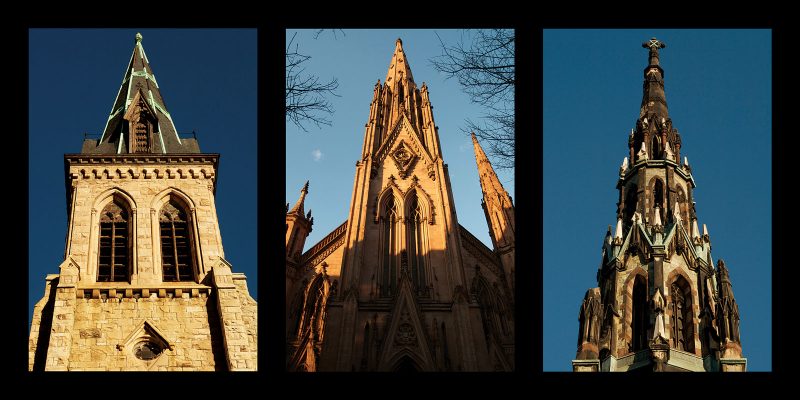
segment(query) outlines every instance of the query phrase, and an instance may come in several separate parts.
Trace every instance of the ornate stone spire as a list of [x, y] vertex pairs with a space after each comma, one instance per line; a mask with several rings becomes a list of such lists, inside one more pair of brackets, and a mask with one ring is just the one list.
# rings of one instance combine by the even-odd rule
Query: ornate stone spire
[[393, 84], [398, 80], [405, 78], [413, 82], [413, 76], [408, 62], [402, 46], [402, 41], [399, 37], [396, 41], [396, 47], [394, 51], [386, 77], [385, 82], [389, 84]]
[[[304, 202], [305, 198], [308, 193], [309, 185], [309, 181], [307, 181], [301, 190], [300, 196], [297, 202], [294, 206], [289, 212], [290, 214], [292, 213], [300, 215], [302, 217], [304, 214]], [[310, 218], [310, 213], [309, 216]]]
[[668, 113], [663, 80], [664, 72], [659, 63], [659, 50], [666, 47], [665, 43], [653, 38], [641, 45], [649, 50], [649, 63], [644, 72], [643, 96], [641, 106], [641, 111], [640, 118], [648, 114], [653, 114], [662, 118], [651, 118], [653, 123], [668, 117]]

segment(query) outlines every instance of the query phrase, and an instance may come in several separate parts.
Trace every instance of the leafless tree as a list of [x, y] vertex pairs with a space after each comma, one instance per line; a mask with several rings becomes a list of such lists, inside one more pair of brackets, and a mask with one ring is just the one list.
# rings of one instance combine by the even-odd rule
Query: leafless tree
[[456, 44], [447, 44], [437, 35], [442, 50], [442, 54], [430, 60], [434, 67], [449, 78], [455, 77], [472, 102], [483, 106], [485, 114], [477, 121], [467, 118], [466, 125], [462, 130], [467, 134], [473, 131], [484, 146], [488, 143], [488, 154], [494, 158], [493, 165], [496, 169], [513, 168], [515, 153], [515, 125], [514, 102], [515, 74], [515, 32], [510, 29], [493, 29], [491, 30], [465, 30]]
[[[330, 118], [334, 110], [326, 95], [338, 96], [335, 92], [339, 85], [335, 77], [326, 82], [321, 81], [318, 76], [306, 73], [303, 64], [312, 57], [299, 53], [299, 45], [294, 42], [296, 37], [295, 33], [286, 48], [286, 118], [304, 131], [308, 131], [304, 123], [310, 122], [319, 127], [323, 125], [331, 126], [332, 122]], [[322, 32], [316, 32], [318, 36]]]

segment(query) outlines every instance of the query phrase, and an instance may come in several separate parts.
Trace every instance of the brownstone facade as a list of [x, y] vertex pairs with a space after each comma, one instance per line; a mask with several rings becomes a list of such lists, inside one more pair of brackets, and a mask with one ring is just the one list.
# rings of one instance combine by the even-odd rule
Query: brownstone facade
[[355, 185], [347, 220], [303, 254], [304, 242], [313, 225], [313, 217], [303, 209], [310, 187], [306, 183], [296, 204], [286, 213], [286, 273], [287, 369], [291, 371], [510, 371], [514, 369], [514, 206], [474, 136], [473, 140], [483, 193], [483, 205], [495, 249], [489, 249], [458, 223], [447, 166], [444, 162], [427, 86], [417, 87], [399, 38], [384, 82], [374, 86], [361, 157], [356, 164]]
[[680, 159], [681, 137], [669, 116], [664, 88], [663, 70], [659, 64], [659, 51], [666, 46], [654, 38], [642, 45], [649, 50], [649, 62], [644, 71], [643, 97], [639, 117], [628, 138], [628, 152], [619, 171], [617, 220], [615, 230], [610, 228], [604, 240], [601, 266], [598, 272], [598, 287], [587, 290], [579, 315], [578, 349], [573, 365], [574, 371], [627, 371], [649, 369], [656, 371], [744, 371], [746, 366], [739, 337], [739, 315], [725, 264], [721, 259], [715, 267], [710, 253], [711, 244], [706, 225], [699, 232], [693, 197], [695, 182], [687, 159]]

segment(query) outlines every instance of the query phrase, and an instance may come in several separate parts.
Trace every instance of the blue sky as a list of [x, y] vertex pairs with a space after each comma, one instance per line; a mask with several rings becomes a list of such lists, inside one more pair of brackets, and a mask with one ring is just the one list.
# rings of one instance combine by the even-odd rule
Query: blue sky
[[[298, 199], [300, 189], [306, 180], [310, 180], [310, 191], [305, 203], [305, 210], [313, 209], [314, 227], [305, 244], [306, 250], [346, 220], [350, 205], [356, 162], [360, 156], [364, 137], [364, 126], [367, 121], [375, 83], [379, 78], [383, 84], [398, 37], [403, 40], [403, 46], [416, 83], [420, 87], [424, 81], [428, 85], [435, 121], [438, 126], [444, 161], [448, 165], [458, 218], [460, 223], [491, 248], [491, 241], [483, 211], [480, 205], [482, 197], [471, 139], [460, 131], [466, 117], [475, 119], [483, 115], [482, 108], [472, 104], [454, 79], [447, 80], [430, 65], [429, 59], [442, 53], [436, 33], [447, 43], [455, 43], [462, 33], [456, 30], [367, 30], [346, 29], [343, 36], [339, 31], [335, 37], [328, 31], [315, 40], [315, 30], [287, 30], [286, 43], [296, 31], [295, 43], [299, 44], [299, 52], [312, 57], [307, 63], [306, 72], [317, 75], [324, 82], [335, 76], [339, 82], [338, 97], [330, 97], [335, 111], [332, 126], [319, 129], [309, 125], [309, 132], [304, 132], [287, 121], [286, 141], [286, 201], [292, 206]], [[514, 197], [513, 171], [497, 172], [506, 190]]]
[[627, 137], [638, 116], [642, 93], [642, 72], [647, 63], [647, 51], [640, 44], [655, 35], [668, 46], [660, 51], [669, 113], [682, 138], [681, 156], [687, 156], [697, 185], [694, 192], [699, 225], [708, 224], [714, 262], [722, 257], [729, 268], [734, 292], [740, 309], [742, 347], [750, 371], [771, 371], [771, 271], [771, 32], [767, 30], [544, 30], [544, 181], [544, 370], [569, 371], [576, 351], [579, 307], [586, 289], [597, 286], [596, 272], [600, 262], [602, 241], [608, 225], [615, 223], [618, 169], [627, 152]]
[[196, 131], [201, 151], [220, 154], [216, 199], [218, 215], [226, 258], [233, 266], [233, 271], [246, 273], [251, 296], [257, 297], [256, 218], [256, 183], [257, 61], [256, 30], [137, 29], [32, 29], [29, 35], [29, 319], [34, 305], [43, 296], [46, 273], [57, 273], [64, 256], [66, 221], [63, 154], [80, 152], [84, 132], [97, 135], [101, 134], [134, 47], [136, 32], [143, 34], [143, 45], [159, 84], [167, 106], [180, 133]]

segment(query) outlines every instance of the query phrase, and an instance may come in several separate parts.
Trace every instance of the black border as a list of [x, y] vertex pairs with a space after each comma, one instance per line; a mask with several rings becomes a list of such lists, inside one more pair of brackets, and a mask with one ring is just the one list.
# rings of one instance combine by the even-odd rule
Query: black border
[[[3, 68], [10, 68], [11, 109], [15, 131], [4, 131], [12, 161], [6, 163], [7, 192], [25, 190], [25, 196], [4, 197], [5, 210], [14, 210], [4, 226], [12, 230], [18, 244], [6, 247], [13, 261], [4, 263], [5, 279], [11, 280], [5, 298], [11, 321], [4, 334], [11, 335], [14, 359], [6, 365], [26, 383], [31, 385], [63, 380], [64, 385], [49, 387], [52, 391], [73, 389], [76, 394], [98, 385], [123, 383], [142, 374], [116, 373], [33, 374], [27, 372], [27, 301], [14, 301], [21, 296], [27, 299], [27, 287], [13, 282], [27, 282], [27, 252], [13, 250], [27, 248], [28, 168], [19, 169], [28, 162], [27, 89], [28, 29], [38, 27], [111, 27], [119, 23], [134, 27], [215, 27], [258, 28], [258, 117], [259, 291], [259, 369], [258, 373], [148, 374], [146, 382], [163, 383], [190, 391], [212, 387], [228, 390], [251, 385], [266, 389], [262, 393], [280, 395], [281, 389], [299, 388], [302, 393], [316, 390], [377, 397], [406, 391], [424, 395], [431, 392], [418, 384], [430, 384], [435, 390], [460, 392], [481, 387], [500, 395], [513, 395], [514, 385], [526, 395], [538, 393], [542, 384], [567, 385], [576, 392], [594, 390], [608, 393], [635, 394], [619, 384], [640, 386], [668, 379], [698, 384], [712, 390], [734, 390], [745, 384], [769, 384], [781, 382], [790, 370], [792, 321], [793, 303], [789, 302], [797, 269], [786, 255], [797, 213], [791, 207], [789, 192], [796, 167], [790, 162], [796, 136], [785, 130], [791, 85], [797, 85], [789, 74], [789, 57], [794, 55], [788, 16], [768, 15], [741, 17], [720, 22], [718, 13], [706, 15], [690, 14], [689, 19], [663, 15], [660, 5], [642, 5], [609, 19], [590, 14], [576, 15], [572, 12], [533, 17], [511, 7], [502, 16], [486, 15], [456, 18], [451, 13], [424, 13], [425, 4], [408, 7], [408, 18], [390, 18], [399, 12], [392, 6], [369, 5], [360, 10], [367, 15], [333, 19], [319, 11], [317, 16], [299, 15], [282, 10], [241, 12], [237, 14], [126, 19], [123, 14], [100, 16], [30, 16], [13, 19], [11, 37], [5, 42], [12, 54]], [[285, 261], [280, 251], [280, 229], [270, 230], [268, 226], [280, 226], [279, 213], [287, 198], [281, 179], [285, 174], [285, 118], [281, 109], [284, 61], [282, 57], [286, 28], [386, 28], [390, 27], [427, 28], [500, 27], [516, 28], [518, 71], [516, 97], [518, 149], [527, 156], [518, 158], [516, 173], [527, 181], [516, 180], [516, 210], [519, 247], [517, 275], [517, 370], [513, 373], [458, 373], [426, 374], [403, 378], [406, 383], [397, 385], [397, 374], [325, 373], [310, 375], [284, 372], [284, 275]], [[773, 44], [772, 108], [773, 267], [773, 372], [738, 375], [708, 374], [671, 374], [667, 377], [634, 379], [625, 374], [542, 373], [542, 270], [542, 214], [540, 210], [542, 193], [541, 158], [542, 98], [542, 28], [637, 28], [645, 25], [659, 27], [771, 28]], [[379, 391], [361, 392], [362, 387], [378, 387]], [[659, 385], [652, 393], [663, 393], [666, 388]], [[116, 393], [125, 394], [128, 390], [119, 385]], [[247, 395], [238, 389], [233, 395]], [[79, 389], [82, 382], [93, 384]], [[576, 327], [564, 327], [570, 333]]]

